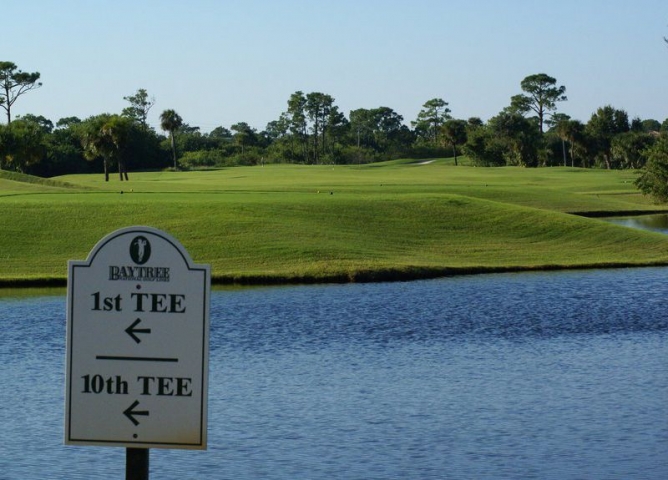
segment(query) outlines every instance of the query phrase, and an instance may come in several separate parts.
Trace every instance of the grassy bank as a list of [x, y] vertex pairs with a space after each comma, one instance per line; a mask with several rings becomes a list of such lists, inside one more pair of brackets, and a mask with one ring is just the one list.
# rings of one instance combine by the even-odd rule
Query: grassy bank
[[557, 168], [541, 169], [455, 167], [439, 160], [431, 163], [398, 161], [375, 165], [346, 167], [277, 165], [202, 172], [164, 172], [131, 174], [131, 182], [104, 182], [101, 175], [68, 176], [43, 184], [0, 176], [0, 256], [2, 263], [0, 282], [11, 284], [47, 281], [58, 284], [65, 280], [67, 259], [84, 259], [97, 240], [115, 229], [131, 225], [148, 225], [168, 231], [181, 241], [197, 262], [211, 263], [214, 281], [249, 283], [359, 281], [432, 277], [456, 273], [534, 269], [668, 264], [668, 237], [609, 224], [599, 219], [583, 217], [572, 213], [647, 211], [658, 209], [633, 188], [634, 173]]

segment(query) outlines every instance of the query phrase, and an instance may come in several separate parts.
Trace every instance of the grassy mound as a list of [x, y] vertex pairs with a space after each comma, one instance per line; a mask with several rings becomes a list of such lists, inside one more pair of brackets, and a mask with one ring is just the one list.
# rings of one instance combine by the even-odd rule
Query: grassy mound
[[66, 182], [57, 180], [43, 178], [17, 172], [8, 171], [0, 169], [0, 194], [16, 193], [29, 191], [35, 193], [57, 189], [79, 189], [83, 187], [75, 186]]
[[249, 283], [361, 281], [422, 278], [471, 272], [668, 264], [668, 236], [633, 230], [596, 219], [572, 215], [566, 212], [653, 210], [657, 209], [634, 191], [627, 172], [609, 172], [562, 169], [531, 170], [512, 168], [490, 169], [454, 167], [435, 162], [427, 164], [394, 162], [364, 167], [294, 166], [243, 167], [212, 172], [156, 172], [131, 175], [131, 182], [103, 182], [101, 176], [69, 176], [58, 180], [83, 189], [53, 192], [45, 185], [39, 195], [0, 196], [0, 255], [2, 259], [1, 281], [18, 283], [39, 280], [64, 281], [67, 259], [84, 259], [98, 240], [115, 229], [132, 225], [148, 225], [165, 230], [181, 241], [197, 262], [210, 263], [215, 281]]

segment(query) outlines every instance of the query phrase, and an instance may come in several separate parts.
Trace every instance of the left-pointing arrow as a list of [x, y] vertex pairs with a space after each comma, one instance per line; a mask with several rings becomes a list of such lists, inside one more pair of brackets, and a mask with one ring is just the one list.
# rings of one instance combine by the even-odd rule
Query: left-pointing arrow
[[149, 416], [149, 412], [146, 410], [141, 411], [133, 410], [139, 405], [139, 401], [135, 401], [131, 406], [126, 409], [123, 413], [135, 426], [139, 425], [139, 421], [134, 416]]
[[136, 334], [150, 334], [152, 329], [146, 328], [136, 328], [142, 320], [138, 318], [124, 331], [137, 343], [141, 343], [141, 339]]

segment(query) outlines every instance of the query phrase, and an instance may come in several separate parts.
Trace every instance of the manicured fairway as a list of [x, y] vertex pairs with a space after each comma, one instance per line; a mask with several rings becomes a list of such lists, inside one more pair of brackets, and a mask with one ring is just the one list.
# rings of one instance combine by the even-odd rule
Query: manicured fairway
[[67, 259], [83, 259], [98, 240], [114, 229], [132, 225], [148, 225], [165, 230], [180, 240], [198, 263], [211, 263], [213, 278], [219, 282], [352, 281], [429, 277], [454, 273], [523, 269], [663, 264], [668, 262], [668, 237], [609, 224], [601, 220], [571, 214], [581, 212], [619, 212], [663, 209], [635, 192], [633, 172], [548, 168], [540, 169], [455, 167], [442, 161], [426, 162], [397, 161], [365, 166], [317, 166], [271, 165], [263, 167], [240, 167], [218, 171], [130, 173], [130, 182], [120, 182], [115, 176], [106, 184], [101, 175], [77, 175], [54, 179], [47, 184], [27, 183], [25, 178], [0, 172], [0, 280], [6, 284], [43, 279], [65, 280]]

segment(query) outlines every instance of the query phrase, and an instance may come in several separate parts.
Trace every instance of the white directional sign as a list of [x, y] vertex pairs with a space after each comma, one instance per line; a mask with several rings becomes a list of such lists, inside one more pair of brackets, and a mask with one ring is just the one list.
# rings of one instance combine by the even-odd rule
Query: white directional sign
[[181, 244], [164, 232], [148, 227], [130, 227], [113, 232], [98, 242], [85, 261], [69, 261], [67, 319], [67, 371], [65, 443], [75, 445], [107, 445], [134, 448], [166, 448], [205, 449], [207, 441], [207, 415], [210, 272], [209, 265], [195, 265]]

